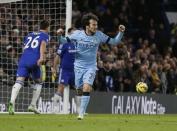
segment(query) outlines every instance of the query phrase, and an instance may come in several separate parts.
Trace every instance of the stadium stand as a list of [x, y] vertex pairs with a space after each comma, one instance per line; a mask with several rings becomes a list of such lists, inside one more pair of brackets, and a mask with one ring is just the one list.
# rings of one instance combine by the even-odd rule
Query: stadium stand
[[[87, 12], [93, 12], [99, 16], [99, 29], [112, 36], [114, 36], [119, 24], [124, 24], [127, 29], [124, 39], [120, 45], [116, 46], [109, 46], [106, 44], [101, 44], [98, 54], [98, 70], [94, 86], [94, 90], [98, 91], [129, 92], [135, 92], [135, 84], [139, 81], [145, 81], [150, 88], [147, 92], [152, 93], [165, 93], [175, 94], [177, 89], [177, 52], [176, 54], [177, 46], [177, 23], [170, 24], [167, 19], [165, 13], [166, 10], [170, 10], [170, 6], [174, 11], [176, 9], [169, 5], [177, 5], [177, 1], [157, 0], [152, 2], [149, 0], [121, 0], [117, 1], [111, 0], [83, 0], [85, 1], [75, 0], [73, 3], [73, 26], [80, 29], [80, 23], [79, 23], [81, 16]], [[15, 74], [18, 55], [22, 50], [22, 45], [23, 38], [21, 38], [21, 26], [32, 29], [35, 28], [35, 21], [28, 26], [27, 22], [29, 22], [25, 16], [25, 12], [19, 13], [15, 18], [12, 14], [13, 10], [7, 10], [8, 7], [0, 5], [0, 57], [0, 82], [8, 86], [14, 82], [8, 84], [5, 78], [14, 80], [13, 76]], [[52, 64], [53, 56], [57, 43], [55, 39], [52, 39], [50, 43], [48, 58], [48, 74], [50, 74], [50, 65]], [[51, 81], [51, 77], [48, 77], [46, 87], [50, 87], [54, 86]], [[36, 17], [34, 12], [32, 12], [31, 17]], [[10, 25], [13, 23], [9, 20], [13, 20], [14, 25]], [[7, 32], [8, 29], [12, 30], [11, 32]], [[53, 37], [56, 33], [52, 33]], [[23, 33], [27, 33], [24, 30]]]

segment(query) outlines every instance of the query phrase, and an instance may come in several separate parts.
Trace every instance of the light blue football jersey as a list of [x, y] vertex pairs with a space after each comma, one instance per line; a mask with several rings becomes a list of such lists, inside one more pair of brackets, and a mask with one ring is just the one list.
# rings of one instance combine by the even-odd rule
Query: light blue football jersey
[[71, 41], [75, 43], [76, 52], [75, 56], [75, 60], [74, 64], [75, 68], [81, 68], [85, 69], [92, 68], [96, 69], [97, 65], [96, 59], [97, 55], [97, 51], [99, 46], [99, 44], [107, 42], [109, 38], [110, 37], [100, 31], [97, 31], [94, 35], [90, 36], [86, 34], [84, 30], [76, 30], [69, 36], [68, 36]]

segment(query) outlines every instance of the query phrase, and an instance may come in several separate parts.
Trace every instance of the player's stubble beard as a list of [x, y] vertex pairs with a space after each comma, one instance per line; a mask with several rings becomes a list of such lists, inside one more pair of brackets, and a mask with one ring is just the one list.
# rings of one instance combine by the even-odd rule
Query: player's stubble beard
[[91, 32], [91, 35], [94, 35], [95, 33], [96, 32]]
[[89, 30], [90, 34], [90, 35], [94, 35], [96, 33], [96, 29], [91, 29]]
[[88, 27], [88, 29], [87, 27], [85, 31], [87, 35], [91, 35], [91, 36], [95, 34], [97, 29], [91, 28], [93, 27]]

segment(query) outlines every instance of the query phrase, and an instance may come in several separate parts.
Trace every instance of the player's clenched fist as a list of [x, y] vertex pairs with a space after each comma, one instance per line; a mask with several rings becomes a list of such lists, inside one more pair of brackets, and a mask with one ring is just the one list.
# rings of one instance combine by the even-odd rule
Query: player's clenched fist
[[62, 35], [64, 32], [65, 31], [61, 28], [60, 27], [57, 31], [57, 35]]
[[125, 30], [125, 26], [123, 25], [119, 25], [119, 30], [120, 32], [124, 32]]

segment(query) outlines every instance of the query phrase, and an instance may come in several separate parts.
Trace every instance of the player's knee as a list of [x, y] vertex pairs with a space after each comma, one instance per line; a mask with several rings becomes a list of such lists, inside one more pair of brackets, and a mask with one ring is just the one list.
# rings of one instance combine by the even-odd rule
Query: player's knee
[[91, 92], [92, 90], [92, 86], [88, 84], [84, 84], [83, 87], [83, 92]]
[[34, 82], [36, 83], [31, 87], [35, 90], [38, 89], [36, 90], [41, 90], [43, 86], [43, 83], [38, 83]]
[[65, 85], [60, 83], [59, 85], [58, 83], [58, 89], [61, 88], [63, 89], [67, 86]]
[[82, 96], [83, 93], [81, 89], [76, 89], [76, 95], [78, 96]]
[[35, 80], [34, 79], [35, 84], [38, 84], [43, 85], [43, 82], [39, 79]]
[[15, 84], [13, 85], [16, 86], [22, 86], [20, 87], [24, 86], [24, 81], [20, 80], [16, 80]]
[[16, 81], [20, 81], [24, 82], [25, 78], [26, 77], [17, 77]]

